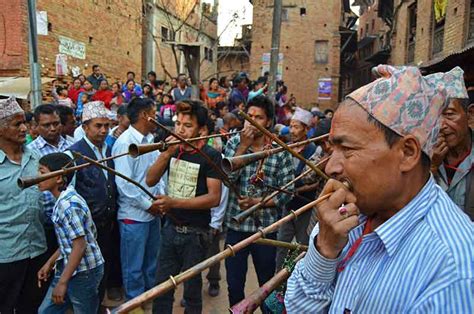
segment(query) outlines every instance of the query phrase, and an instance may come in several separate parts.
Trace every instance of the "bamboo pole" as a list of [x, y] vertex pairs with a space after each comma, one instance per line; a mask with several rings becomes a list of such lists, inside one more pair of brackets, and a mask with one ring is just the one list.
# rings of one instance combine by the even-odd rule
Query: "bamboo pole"
[[[268, 281], [263, 285], [254, 291], [244, 299], [232, 307], [229, 311], [233, 314], [253, 313], [269, 295], [289, 278], [291, 274], [289, 270], [285, 267], [278, 272]], [[295, 260], [295, 262], [303, 258], [306, 252], [302, 252]]]
[[[245, 220], [257, 210], [261, 208], [270, 200], [282, 191], [275, 191], [262, 199], [262, 201], [256, 204], [241, 212], [237, 215], [231, 218], [235, 222], [239, 224]], [[281, 189], [285, 189], [308, 174], [313, 170], [310, 168], [283, 186]], [[322, 165], [329, 160], [330, 157], [326, 157], [318, 162], [315, 166], [318, 167]]]
[[269, 239], [259, 239], [254, 243], [257, 244], [269, 246], [279, 247], [291, 250], [296, 250], [307, 251], [308, 247], [307, 245], [303, 245], [298, 243], [293, 243], [275, 240]]
[[312, 202], [307, 204], [295, 211], [292, 211], [286, 216], [266, 227], [261, 229], [249, 237], [239, 242], [232, 246], [228, 244], [226, 249], [211, 257], [197, 264], [185, 271], [175, 276], [170, 276], [170, 278], [151, 289], [145, 292], [131, 300], [114, 309], [112, 313], [126, 313], [157, 297], [162, 295], [167, 292], [176, 288], [180, 284], [198, 275], [211, 266], [223, 260], [228, 257], [235, 255], [235, 253], [252, 244], [259, 239], [264, 237], [268, 233], [274, 232], [282, 225], [296, 218], [300, 215], [322, 202], [328, 199], [333, 193], [329, 193], [320, 197]]

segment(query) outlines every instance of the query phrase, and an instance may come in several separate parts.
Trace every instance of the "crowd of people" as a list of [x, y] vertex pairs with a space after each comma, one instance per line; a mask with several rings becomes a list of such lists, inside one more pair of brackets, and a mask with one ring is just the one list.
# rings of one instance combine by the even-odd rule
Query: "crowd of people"
[[[314, 106], [309, 110], [301, 107], [283, 82], [278, 82], [275, 98], [268, 97], [268, 76], [251, 81], [246, 73], [211, 79], [194, 90], [186, 74], [180, 74], [168, 84], [150, 70], [145, 81], [138, 83], [133, 72], [127, 72], [125, 83], [110, 83], [97, 64], [90, 76], [80, 75], [67, 86], [53, 81], [52, 101], [26, 113], [13, 98], [0, 100], [0, 240], [0, 313], [63, 313], [71, 306], [76, 313], [104, 312], [103, 299], [130, 300], [222, 250], [222, 239], [229, 248], [322, 195], [333, 194], [315, 209], [308, 211], [264, 237], [289, 243], [294, 240], [309, 247], [306, 257], [296, 265], [283, 298], [275, 295], [261, 306], [263, 313], [283, 313], [283, 305], [289, 313], [336, 312], [472, 312], [474, 307], [473, 284], [474, 154], [474, 136], [467, 122], [474, 103], [474, 91], [467, 92], [460, 69], [423, 77], [417, 68], [376, 67], [381, 78], [351, 93], [335, 111]], [[260, 287], [292, 262], [287, 249], [251, 244], [225, 260], [228, 301], [231, 308], [245, 298], [248, 258], [251, 254]], [[295, 181], [309, 166], [284, 150], [222, 176], [221, 160], [267, 150], [279, 146], [238, 114], [240, 110], [288, 144], [329, 134], [329, 141], [321, 140], [294, 148], [311, 163], [326, 160], [325, 171], [331, 178], [328, 182], [313, 173]], [[202, 313], [203, 277], [197, 276], [185, 281], [181, 304], [187, 313]], [[127, 155], [130, 146], [210, 135], [221, 135], [189, 145], [184, 142], [134, 157]], [[175, 291], [170, 291], [142, 305], [142, 309], [156, 313], [172, 313]], [[214, 298], [221, 293], [220, 263], [215, 263], [207, 273], [207, 293]], [[22, 190], [17, 183], [19, 178], [42, 176], [59, 171], [63, 172]], [[258, 203], [262, 207], [240, 224], [231, 218]], [[263, 204], [270, 192], [281, 191]], [[350, 182], [351, 190], [342, 185], [342, 181]], [[99, 164], [84, 165], [99, 160]]]

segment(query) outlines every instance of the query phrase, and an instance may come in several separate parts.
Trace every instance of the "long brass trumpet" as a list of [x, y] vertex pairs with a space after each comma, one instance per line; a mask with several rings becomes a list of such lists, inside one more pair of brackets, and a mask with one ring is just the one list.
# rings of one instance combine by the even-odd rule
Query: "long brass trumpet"
[[[63, 169], [41, 175], [32, 177], [22, 177], [18, 178], [17, 182], [18, 186], [22, 189], [26, 189], [27, 188], [54, 177], [62, 176], [66, 175], [70, 173], [92, 165], [92, 164], [88, 162], [83, 164]], [[110, 160], [128, 155], [128, 152], [109, 157], [96, 161], [100, 163], [105, 162]]]
[[[162, 141], [157, 143], [149, 144], [130, 144], [128, 151], [131, 157], [135, 158], [139, 156], [156, 150], [163, 151], [167, 149], [170, 145], [176, 145], [182, 142], [178, 140], [168, 142]], [[237, 131], [221, 134], [215, 134], [193, 138], [186, 141], [191, 142], [202, 140], [225, 136], [230, 136], [241, 133], [243, 131]]]
[[[268, 157], [270, 156], [287, 150], [286, 148], [282, 147], [275, 148], [254, 153], [232, 157], [222, 158], [222, 166], [223, 170], [227, 173], [233, 172], [246, 166], [252, 163]], [[287, 145], [291, 148], [303, 146], [307, 144], [324, 140], [328, 138], [329, 134], [327, 134], [314, 138], [313, 138]]]

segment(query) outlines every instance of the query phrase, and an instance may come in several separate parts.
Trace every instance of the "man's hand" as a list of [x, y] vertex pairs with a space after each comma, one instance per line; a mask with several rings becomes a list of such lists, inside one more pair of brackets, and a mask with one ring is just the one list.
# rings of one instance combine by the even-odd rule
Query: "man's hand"
[[[319, 233], [315, 240], [315, 245], [320, 254], [325, 257], [331, 259], [336, 259], [347, 243], [349, 232], [359, 224], [359, 210], [355, 204], [356, 200], [356, 196], [345, 188], [341, 182], [330, 179], [325, 186], [320, 196], [326, 195], [332, 193], [328, 199], [317, 206], [317, 214], [319, 222]], [[346, 212], [343, 216], [339, 210], [341, 206], [345, 207]]]
[[52, 297], [53, 303], [58, 304], [63, 304], [67, 289], [67, 283], [66, 283], [59, 281], [53, 290], [52, 295]]
[[[169, 145], [166, 150], [161, 153], [163, 153], [169, 156], [171, 156], [175, 154], [178, 149], [180, 145], [178, 144], [179, 145], [174, 144], [176, 145]], [[172, 136], [168, 136], [165, 140], [166, 143], [173, 141], [179, 140], [178, 139]]]
[[47, 261], [41, 268], [38, 272], [37, 274], [38, 282], [38, 287], [41, 288], [42, 282], [42, 281], [46, 282], [48, 279], [52, 269], [54, 265], [50, 263]]
[[261, 199], [260, 198], [256, 198], [244, 197], [243, 198], [238, 200], [238, 203], [241, 210], [245, 210], [251, 207], [261, 201]]
[[174, 207], [174, 199], [166, 195], [158, 195], [157, 198], [158, 199], [154, 201], [152, 207], [156, 206], [156, 207], [161, 215], [165, 215], [170, 209]]
[[440, 133], [436, 144], [433, 148], [433, 154], [431, 162], [431, 171], [436, 172], [443, 162], [449, 150], [449, 149], [446, 142], [445, 137], [442, 133]]
[[244, 147], [243, 148], [247, 149], [253, 144], [256, 132], [256, 130], [253, 126], [249, 125], [245, 125], [245, 126], [240, 134], [240, 146]]

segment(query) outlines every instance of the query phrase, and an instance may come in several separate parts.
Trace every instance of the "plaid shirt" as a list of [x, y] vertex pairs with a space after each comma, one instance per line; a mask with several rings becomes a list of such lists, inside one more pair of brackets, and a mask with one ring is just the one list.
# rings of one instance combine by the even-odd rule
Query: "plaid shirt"
[[[227, 227], [233, 230], [244, 232], [256, 232], [261, 227], [266, 227], [276, 221], [281, 214], [282, 207], [291, 200], [291, 195], [280, 193], [272, 199], [277, 207], [270, 207], [258, 210], [255, 215], [248, 218], [239, 225], [233, 222], [231, 218], [241, 212], [235, 193], [230, 192], [228, 206], [225, 220]], [[288, 152], [284, 152], [272, 155], [265, 159], [262, 169], [264, 173], [265, 184], [276, 187], [281, 187], [294, 179], [294, 167], [292, 157]], [[229, 179], [237, 184], [242, 196], [257, 197], [265, 196], [273, 192], [273, 189], [264, 187], [256, 187], [250, 184], [250, 180], [253, 175], [257, 173], [258, 162], [255, 162], [229, 175]], [[225, 149], [225, 157], [233, 157], [240, 143], [240, 136], [236, 135], [229, 140]], [[289, 186], [288, 190], [293, 190], [293, 186]], [[252, 153], [250, 151], [245, 153]]]
[[86, 202], [76, 191], [72, 185], [69, 185], [68, 188], [61, 193], [54, 207], [52, 221], [53, 221], [61, 255], [60, 259], [64, 259], [65, 266], [72, 251], [72, 246], [73, 240], [80, 237], [84, 237], [86, 241], [86, 249], [79, 265], [74, 273], [93, 269], [103, 264], [104, 260], [96, 240], [96, 228], [93, 222], [91, 214]]
[[[42, 136], [38, 136], [34, 141], [28, 144], [28, 148], [37, 152], [41, 157], [52, 153], [63, 152], [69, 148], [73, 143], [61, 136], [57, 147], [54, 146], [45, 141]], [[41, 199], [43, 206], [43, 213], [42, 218], [44, 223], [48, 226], [52, 226], [51, 217], [53, 212], [53, 208], [55, 204], [55, 199], [53, 195], [48, 190], [42, 193]]]

